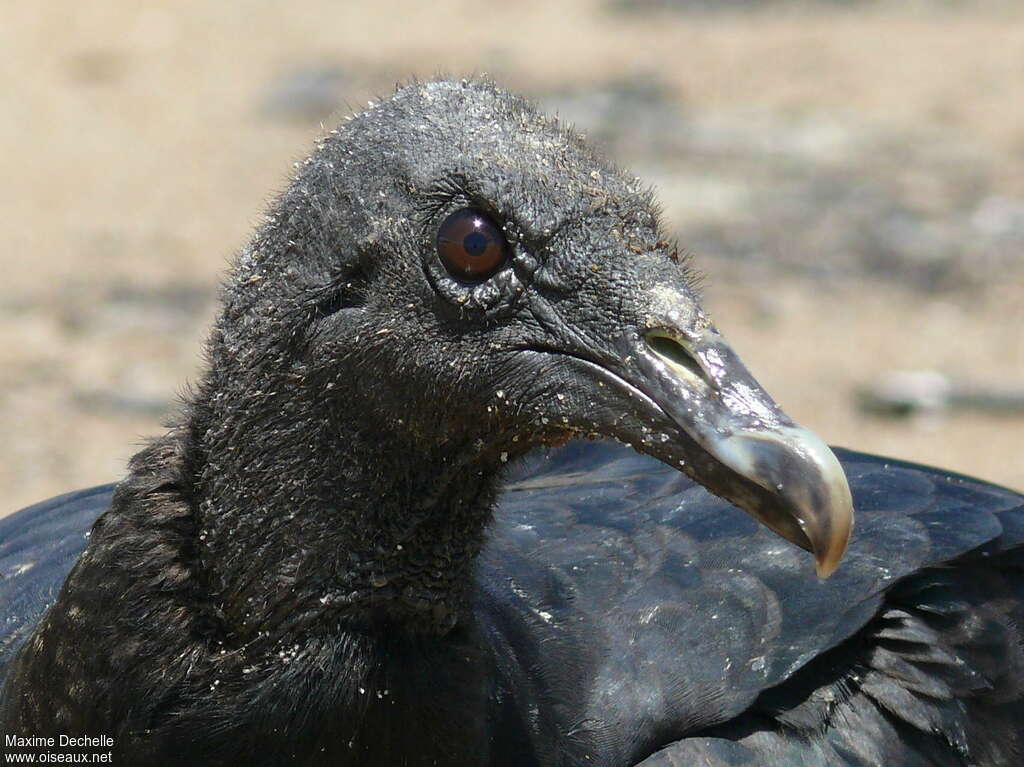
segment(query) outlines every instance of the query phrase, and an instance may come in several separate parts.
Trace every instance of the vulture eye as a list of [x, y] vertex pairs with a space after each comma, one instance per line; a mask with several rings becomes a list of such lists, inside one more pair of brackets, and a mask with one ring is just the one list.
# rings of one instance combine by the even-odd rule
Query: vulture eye
[[482, 280], [494, 274], [507, 260], [509, 252], [508, 244], [501, 230], [487, 214], [472, 208], [465, 208], [451, 214], [443, 221], [438, 230], [436, 243], [439, 256], [447, 271], [456, 278], [468, 280]]

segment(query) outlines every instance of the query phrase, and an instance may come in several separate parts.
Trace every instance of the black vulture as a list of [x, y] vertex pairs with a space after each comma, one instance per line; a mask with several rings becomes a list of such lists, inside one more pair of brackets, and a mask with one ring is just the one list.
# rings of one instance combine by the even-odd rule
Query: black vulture
[[408, 85], [323, 138], [235, 261], [207, 347], [206, 369], [170, 429], [134, 457], [123, 482], [49, 500], [0, 521], [0, 659], [5, 677], [0, 717], [7, 751], [52, 750], [45, 738], [89, 736], [74, 748], [111, 753], [115, 765], [677, 765], [1021, 765], [1024, 757], [1024, 497], [984, 482], [928, 468], [830, 448], [788, 418], [750, 376], [701, 308], [688, 262], [665, 235], [650, 190], [591, 151], [577, 134], [487, 81], [439, 82]]

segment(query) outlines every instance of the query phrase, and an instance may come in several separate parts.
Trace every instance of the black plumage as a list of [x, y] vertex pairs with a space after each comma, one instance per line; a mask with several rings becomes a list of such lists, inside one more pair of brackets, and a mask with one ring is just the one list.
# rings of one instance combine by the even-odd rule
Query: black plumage
[[[134, 458], [123, 483], [52, 499], [0, 521], [0, 663], [6, 680], [0, 716], [5, 734], [110, 734], [117, 764], [584, 765], [1015, 765], [1024, 757], [1024, 497], [974, 479], [844, 451], [835, 457], [772, 404], [711, 325], [642, 185], [593, 155], [578, 137], [488, 83], [438, 83], [409, 86], [324, 139], [236, 262], [208, 348], [208, 368], [175, 426]], [[823, 576], [845, 561], [827, 581], [815, 577], [809, 557], [757, 522], [812, 551]], [[647, 455], [610, 443], [564, 441], [577, 436], [616, 436]], [[848, 548], [851, 490], [858, 523]]]

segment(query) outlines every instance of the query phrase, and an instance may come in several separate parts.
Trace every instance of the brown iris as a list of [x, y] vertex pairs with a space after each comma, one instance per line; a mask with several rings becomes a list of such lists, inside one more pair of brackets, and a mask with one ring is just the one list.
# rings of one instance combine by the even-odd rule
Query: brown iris
[[437, 235], [437, 250], [443, 264], [452, 276], [467, 280], [482, 280], [495, 273], [506, 261], [509, 250], [507, 242], [501, 230], [487, 214], [472, 208], [464, 208], [448, 216], [439, 227]]

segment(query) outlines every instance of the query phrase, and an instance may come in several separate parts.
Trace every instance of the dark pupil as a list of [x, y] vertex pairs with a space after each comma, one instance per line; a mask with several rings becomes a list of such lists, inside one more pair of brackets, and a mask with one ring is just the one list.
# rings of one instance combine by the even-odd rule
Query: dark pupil
[[486, 236], [480, 232], [474, 231], [467, 235], [463, 241], [463, 246], [466, 252], [471, 256], [475, 258], [479, 257], [486, 251], [488, 244], [488, 240]]

